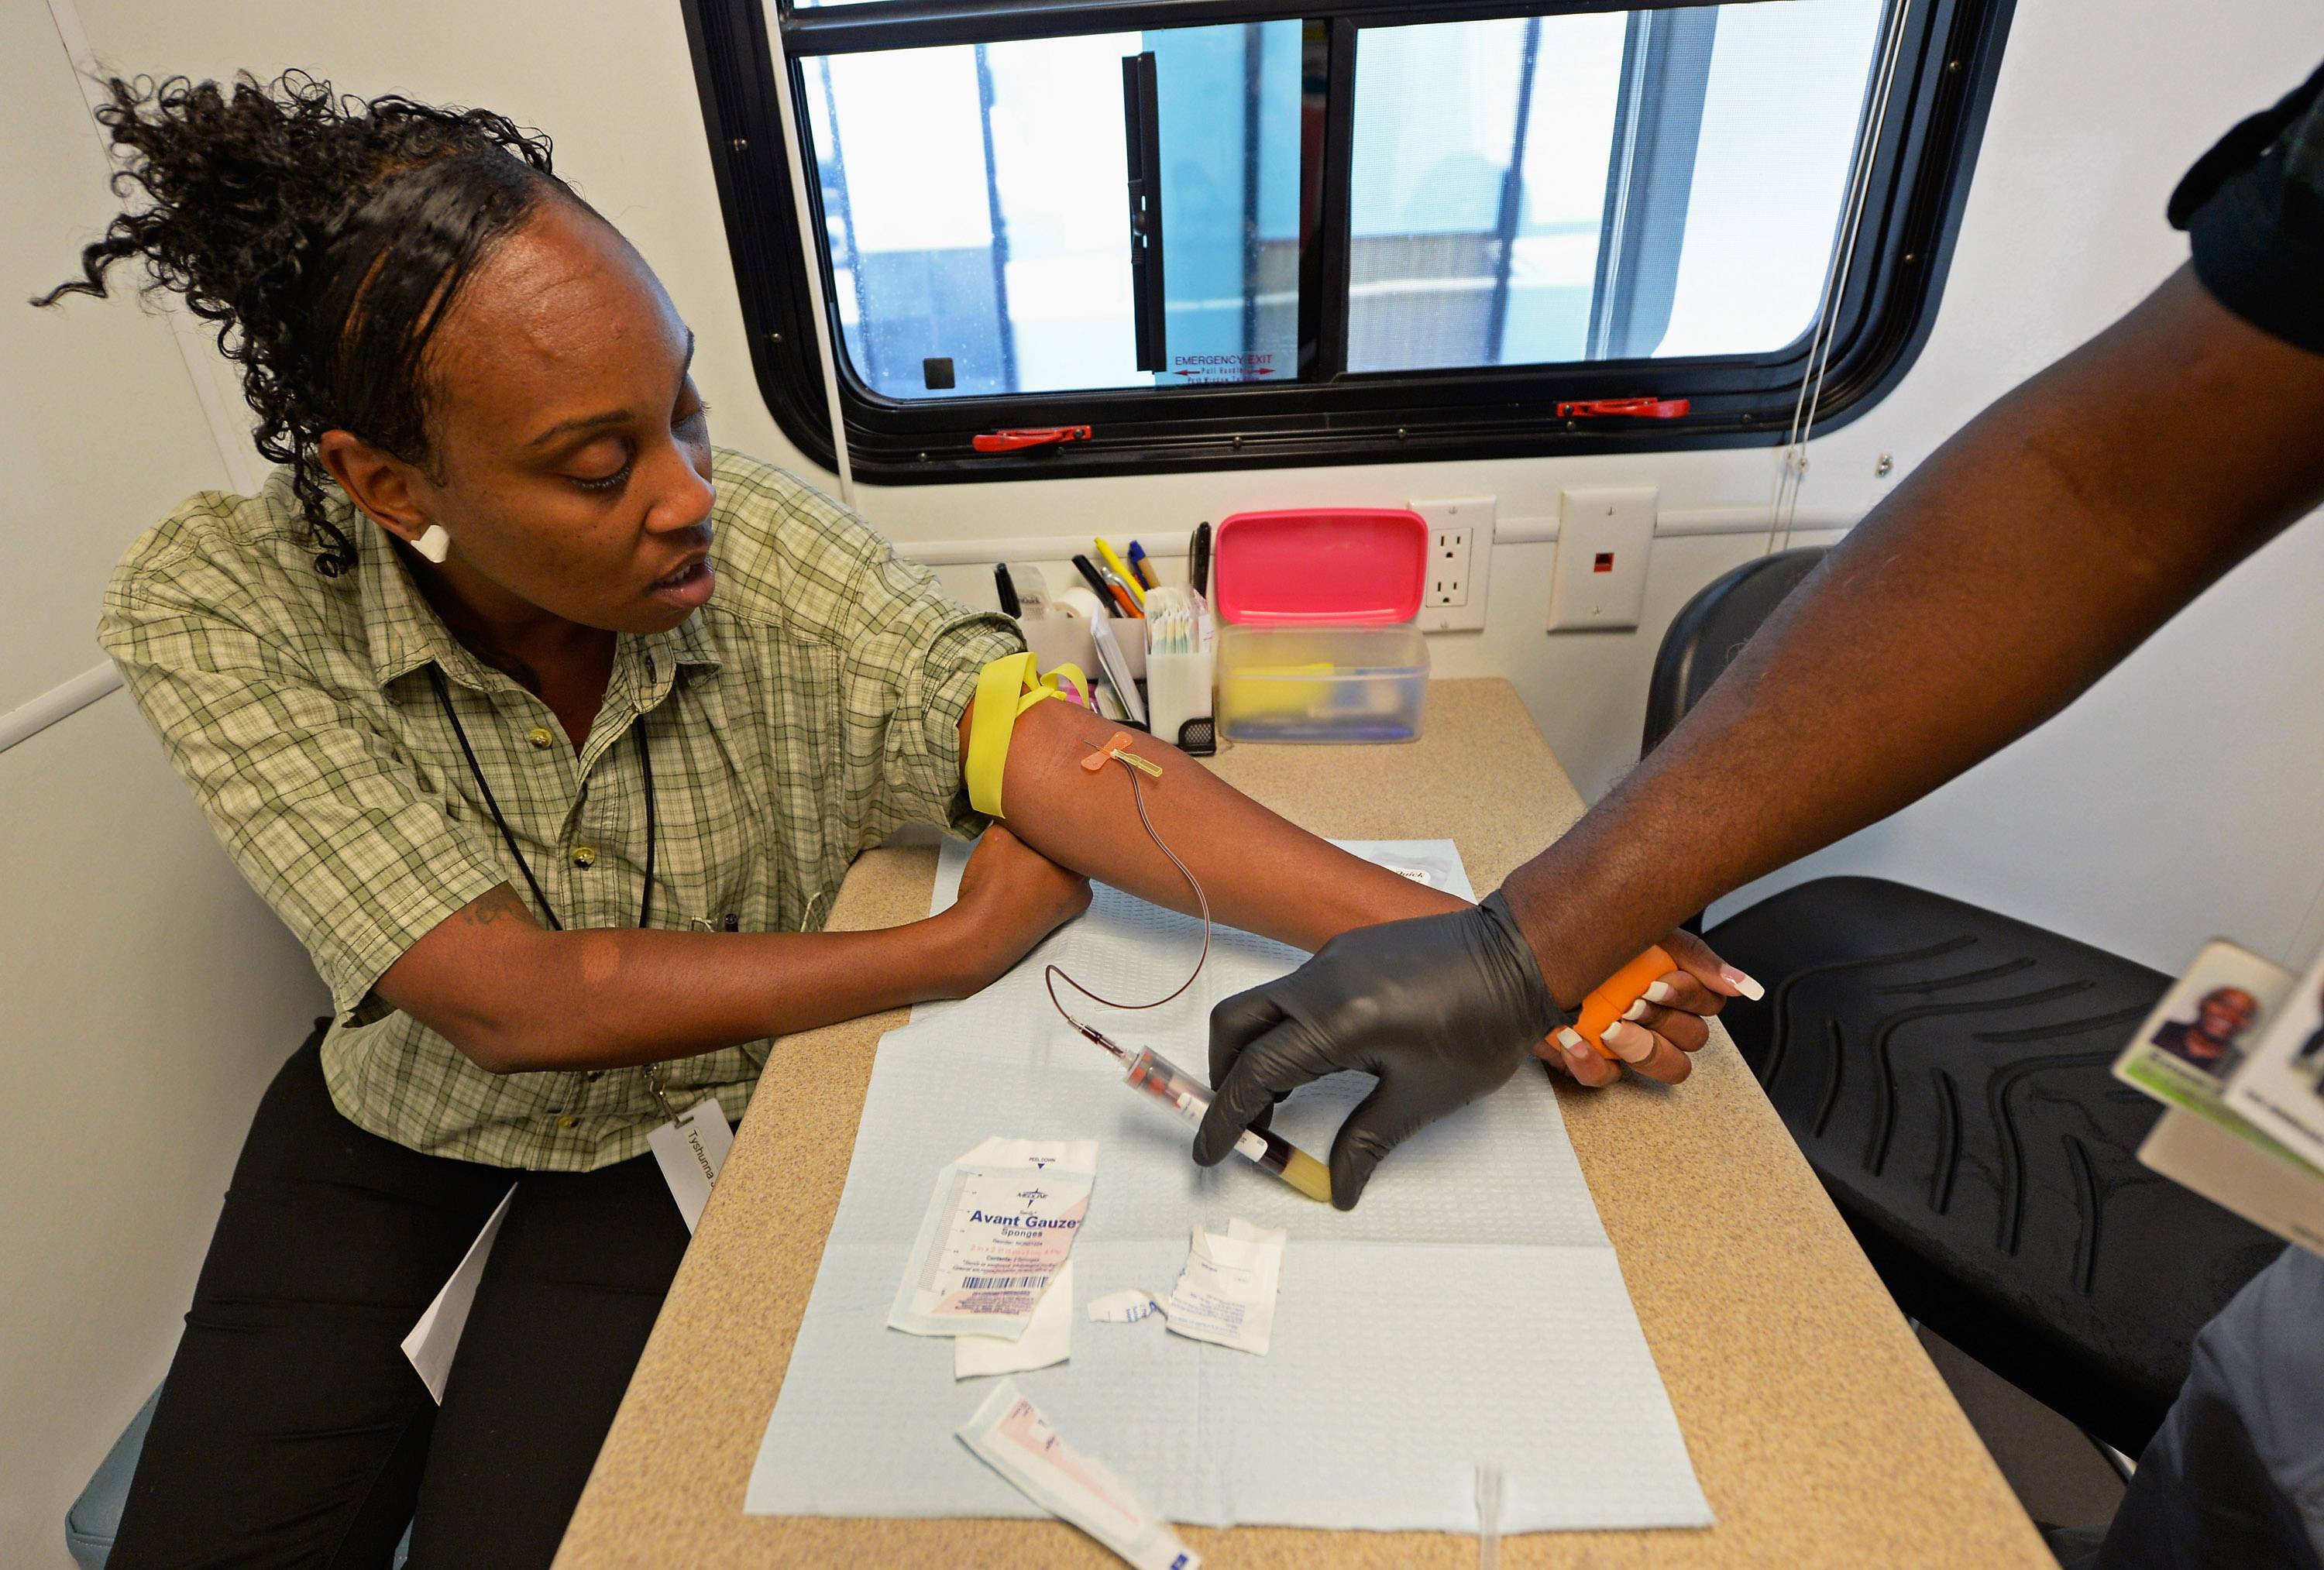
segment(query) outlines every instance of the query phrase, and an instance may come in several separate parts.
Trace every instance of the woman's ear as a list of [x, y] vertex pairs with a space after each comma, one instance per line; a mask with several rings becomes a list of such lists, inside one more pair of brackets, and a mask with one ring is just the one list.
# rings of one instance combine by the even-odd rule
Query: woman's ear
[[317, 457], [359, 510], [409, 544], [417, 541], [431, 522], [413, 491], [410, 465], [347, 431], [334, 428], [320, 434], [317, 443]]

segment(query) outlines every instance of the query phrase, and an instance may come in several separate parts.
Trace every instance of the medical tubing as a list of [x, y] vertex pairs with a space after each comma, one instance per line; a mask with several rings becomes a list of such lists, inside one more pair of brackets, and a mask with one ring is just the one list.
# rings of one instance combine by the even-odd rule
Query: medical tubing
[[[1055, 989], [1057, 980], [1100, 1005], [1129, 1011], [1152, 1010], [1169, 1003], [1188, 991], [1204, 969], [1212, 942], [1213, 922], [1205, 894], [1194, 875], [1160, 836], [1148, 812], [1137, 767], [1114, 755], [1129, 776], [1141, 823], [1152, 842], [1178, 871], [1195, 897], [1203, 925], [1203, 948], [1188, 978], [1166, 996], [1148, 1003], [1126, 1003], [1108, 998], [1084, 986], [1053, 962], [1044, 966], [1044, 986], [1056, 1012], [1078, 1033], [1129, 1065], [1125, 1083], [1169, 1108], [1190, 1125], [1199, 1126], [1213, 1097], [1208, 1088], [1148, 1048], [1130, 1053], [1066, 1010]], [[1329, 1168], [1268, 1128], [1242, 1133], [1235, 1146], [1238, 1152], [1309, 1198], [1331, 1203]]]
[[1162, 997], [1145, 1003], [1130, 1003], [1108, 998], [1080, 983], [1053, 962], [1044, 965], [1044, 985], [1055, 1009], [1082, 1034], [1096, 1039], [1091, 1028], [1076, 1018], [1059, 999], [1055, 987], [1059, 979], [1081, 995], [1105, 1006], [1129, 1011], [1151, 1010], [1170, 1003], [1187, 991], [1202, 973], [1213, 940], [1213, 921], [1206, 895], [1197, 878], [1158, 833], [1148, 812], [1137, 767], [1116, 756], [1113, 759], [1129, 776], [1139, 816], [1148, 836], [1185, 880], [1195, 898], [1203, 927], [1202, 948], [1190, 975], [1176, 987]]

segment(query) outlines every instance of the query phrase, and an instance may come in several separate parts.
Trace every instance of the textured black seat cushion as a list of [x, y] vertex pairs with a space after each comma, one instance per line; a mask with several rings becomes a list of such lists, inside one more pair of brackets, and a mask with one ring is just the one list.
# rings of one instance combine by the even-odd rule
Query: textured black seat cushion
[[2157, 1104], [2110, 1077], [2108, 1066], [2170, 983], [2163, 975], [2089, 946], [1949, 898], [1882, 880], [1841, 877], [1799, 885], [1729, 919], [1707, 935], [1714, 949], [1767, 985], [1763, 1004], [1730, 1003], [1722, 1015], [1734, 1039], [1903, 1309], [2015, 1383], [2127, 1453], [2141, 1450], [2184, 1378], [2195, 1331], [2282, 1247], [2276, 1239], [2138, 1164], [2135, 1151], [2161, 1113]]

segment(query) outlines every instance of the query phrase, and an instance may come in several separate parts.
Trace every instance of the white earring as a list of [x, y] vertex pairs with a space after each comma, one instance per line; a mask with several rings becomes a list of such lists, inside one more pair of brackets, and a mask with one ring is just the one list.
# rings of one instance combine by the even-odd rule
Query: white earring
[[447, 533], [439, 524], [430, 524], [413, 544], [415, 550], [422, 556], [432, 564], [441, 565], [447, 558], [451, 542]]

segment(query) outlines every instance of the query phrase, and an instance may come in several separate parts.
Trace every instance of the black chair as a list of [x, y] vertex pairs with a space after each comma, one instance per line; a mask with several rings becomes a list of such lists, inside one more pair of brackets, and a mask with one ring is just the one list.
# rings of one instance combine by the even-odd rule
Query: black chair
[[[2003, 915], [1900, 884], [1859, 877], [1804, 882], [1729, 918], [1705, 935], [1715, 949], [1767, 985], [1763, 1003], [1730, 1002], [1721, 1014], [1732, 1037], [1903, 1311], [2118, 1450], [2138, 1454], [2184, 1379], [2195, 1331], [2282, 1247], [2276, 1239], [2137, 1164], [2135, 1153], [2161, 1108], [2108, 1074], [2110, 1062], [2170, 983], [2162, 973]], [[1799, 550], [1747, 564], [1695, 595], [1671, 627], [1657, 654], [1646, 730], [1649, 748], [1673, 727], [1821, 552]]]
[[1778, 603], [1798, 586], [1825, 554], [1823, 547], [1802, 547], [1757, 558], [1713, 581], [1689, 600], [1664, 635], [1650, 679], [1641, 756], [1650, 752], [1706, 693]]

